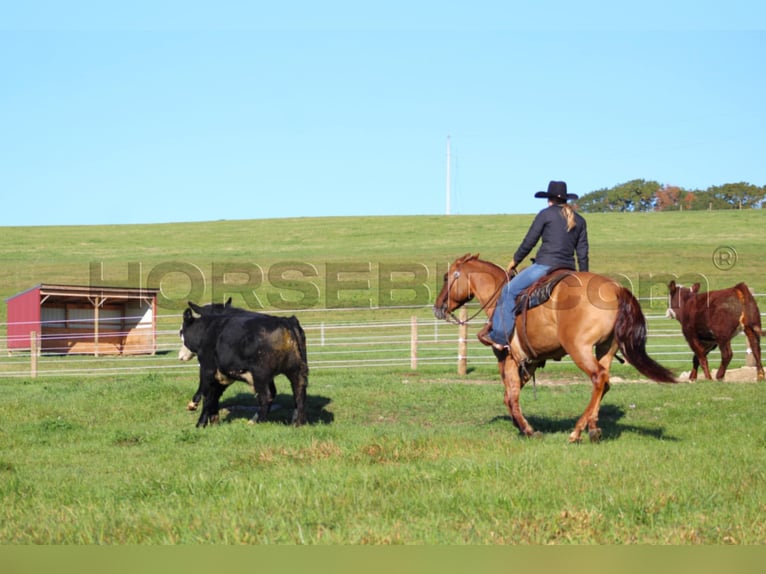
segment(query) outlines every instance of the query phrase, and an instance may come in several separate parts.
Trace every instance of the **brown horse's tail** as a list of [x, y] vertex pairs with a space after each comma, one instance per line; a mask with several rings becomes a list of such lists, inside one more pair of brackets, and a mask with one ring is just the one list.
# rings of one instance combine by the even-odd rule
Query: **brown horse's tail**
[[615, 337], [621, 351], [629, 363], [645, 376], [656, 382], [673, 383], [677, 382], [672, 372], [649, 357], [646, 351], [647, 330], [645, 317], [636, 298], [629, 290], [622, 288], [618, 295], [618, 313], [614, 330]]

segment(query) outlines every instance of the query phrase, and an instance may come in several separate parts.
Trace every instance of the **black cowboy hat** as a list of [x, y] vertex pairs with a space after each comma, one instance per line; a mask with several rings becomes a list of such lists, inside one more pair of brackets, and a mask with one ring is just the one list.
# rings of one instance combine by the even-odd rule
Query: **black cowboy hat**
[[548, 185], [547, 191], [540, 191], [535, 194], [534, 198], [544, 198], [564, 200], [576, 200], [579, 196], [575, 194], [567, 193], [567, 186], [566, 182], [560, 181], [550, 181]]

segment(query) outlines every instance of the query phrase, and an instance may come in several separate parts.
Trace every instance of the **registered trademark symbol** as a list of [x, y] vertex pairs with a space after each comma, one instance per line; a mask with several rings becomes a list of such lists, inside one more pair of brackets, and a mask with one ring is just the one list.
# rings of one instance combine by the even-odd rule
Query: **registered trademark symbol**
[[732, 247], [728, 246], [722, 246], [715, 249], [712, 257], [714, 266], [718, 269], [723, 271], [730, 270], [736, 265], [738, 257], [736, 250]]

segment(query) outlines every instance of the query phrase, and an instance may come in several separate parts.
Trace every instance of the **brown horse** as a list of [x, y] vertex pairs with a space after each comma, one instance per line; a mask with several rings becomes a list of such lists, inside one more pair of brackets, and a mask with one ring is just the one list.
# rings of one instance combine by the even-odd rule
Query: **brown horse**
[[[649, 357], [646, 352], [646, 321], [638, 302], [631, 292], [609, 278], [592, 273], [572, 271], [552, 289], [550, 299], [546, 304], [527, 310], [519, 320], [509, 343], [509, 350], [494, 350], [505, 389], [504, 401], [515, 424], [525, 436], [537, 434], [523, 416], [519, 403], [520, 391], [538, 367], [542, 367], [547, 359], [559, 360], [568, 354], [578, 367], [590, 377], [593, 387], [590, 401], [569, 437], [569, 442], [579, 442], [581, 433], [588, 425], [590, 441], [597, 442], [602, 436], [597, 424], [601, 400], [609, 389], [609, 370], [616, 353], [620, 350], [628, 362], [646, 377], [658, 382], [677, 382], [672, 373]], [[444, 278], [444, 283], [434, 305], [434, 313], [437, 318], [450, 319], [454, 310], [476, 297], [489, 318], [493, 315], [497, 299], [508, 278], [504, 270], [493, 263], [479, 259], [478, 255], [467, 254], [452, 263]]]

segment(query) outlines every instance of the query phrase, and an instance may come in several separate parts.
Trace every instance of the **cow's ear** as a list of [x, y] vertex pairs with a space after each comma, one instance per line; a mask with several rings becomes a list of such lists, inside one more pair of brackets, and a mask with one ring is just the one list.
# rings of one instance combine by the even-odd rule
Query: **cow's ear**
[[203, 315], [203, 309], [199, 306], [188, 300], [188, 304], [191, 309], [199, 315]]
[[232, 303], [232, 297], [229, 297], [227, 301], [225, 302], [224, 307], [226, 308], [230, 308]]
[[668, 289], [671, 294], [675, 292], [677, 287], [676, 284], [674, 280], [671, 280], [668, 285]]
[[695, 293], [699, 292], [700, 287], [700, 283], [694, 283], [691, 287], [691, 291]]
[[190, 321], [193, 317], [192, 310], [188, 308], [184, 310], [183, 316], [184, 322], [186, 322]]

